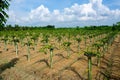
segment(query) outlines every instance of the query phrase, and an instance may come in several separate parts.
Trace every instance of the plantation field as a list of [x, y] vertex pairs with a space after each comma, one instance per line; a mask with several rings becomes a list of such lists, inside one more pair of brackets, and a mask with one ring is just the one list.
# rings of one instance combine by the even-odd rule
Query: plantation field
[[[91, 80], [120, 80], [120, 35], [118, 31], [102, 30], [86, 30], [78, 29], [80, 30], [72, 29], [54, 29], [46, 30], [48, 29], [45, 29], [41, 30], [36, 30], [30, 31], [32, 30], [22, 31], [18, 31], [0, 32], [0, 80], [88, 80], [88, 73], [90, 69], [88, 69], [88, 59], [89, 55], [91, 57], [92, 61], [91, 66], [92, 64]], [[92, 55], [88, 53], [91, 52], [91, 53], [96, 56], [91, 56]]]

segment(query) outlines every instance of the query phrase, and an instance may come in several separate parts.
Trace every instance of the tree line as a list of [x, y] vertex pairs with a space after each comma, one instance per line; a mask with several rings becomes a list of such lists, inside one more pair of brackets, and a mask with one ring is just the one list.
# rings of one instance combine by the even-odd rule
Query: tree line
[[[55, 26], [54, 25], [40, 26], [22, 26], [15, 24], [14, 26], [10, 25], [7, 25], [5, 26], [8, 16], [9, 17], [7, 13], [6, 14], [6, 9], [7, 11], [10, 5], [10, 1], [12, 0], [0, 0], [0, 31], [11, 30], [17, 31], [20, 30], [28, 30], [43, 29], [55, 29]], [[100, 30], [105, 29], [103, 30], [108, 29], [109, 29], [113, 31], [118, 30], [120, 30], [120, 22], [116, 22], [118, 23], [112, 25], [112, 26], [105, 25], [97, 26], [88, 26], [90, 27], [86, 26], [82, 29], [93, 30]], [[79, 29], [82, 27], [78, 26], [74, 28]]]
[[[39, 29], [56, 29], [56, 27], [54, 25], [47, 25], [47, 26], [21, 26], [16, 24], [13, 26], [12, 25], [6, 25], [6, 26], [0, 27], [0, 31], [6, 31], [7, 30], [8, 31], [8, 30], [12, 30], [12, 31], [19, 31], [19, 30], [39, 30]], [[85, 26], [85, 27], [80, 27], [80, 26], [77, 26], [77, 27], [68, 27], [72, 29], [73, 28], [79, 30], [79, 29], [85, 29], [85, 30], [112, 30], [112, 31], [120, 30], [120, 22], [117, 22], [116, 24], [114, 24], [112, 26], [108, 26], [108, 25], [101, 25], [101, 26]], [[57, 28], [57, 29], [60, 29], [60, 28]], [[64, 29], [66, 29], [65, 27]], [[118, 23], [119, 23], [119, 24]]]

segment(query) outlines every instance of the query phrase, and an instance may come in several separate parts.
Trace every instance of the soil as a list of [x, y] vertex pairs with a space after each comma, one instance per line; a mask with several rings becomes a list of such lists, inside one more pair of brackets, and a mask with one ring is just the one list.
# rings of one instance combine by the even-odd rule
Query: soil
[[[70, 56], [70, 58], [67, 57], [67, 51], [62, 47], [59, 48], [59, 47], [52, 52], [54, 53], [53, 60], [53, 66], [54, 67], [50, 68], [50, 60], [49, 55], [50, 57], [50, 53], [48, 50], [46, 55], [44, 53], [39, 51], [42, 46], [44, 46], [39, 40], [39, 42], [36, 48], [36, 50], [34, 50], [33, 46], [31, 46], [30, 53], [31, 54], [30, 61], [27, 60], [27, 47], [19, 44], [19, 53], [17, 57], [15, 53], [14, 47], [12, 44], [8, 44], [7, 47], [8, 51], [4, 51], [4, 46], [3, 42], [0, 43], [1, 47], [0, 48], [0, 80], [87, 80], [88, 71], [87, 67], [88, 65], [88, 61], [86, 56], [84, 56], [83, 51], [85, 48], [85, 46], [84, 41], [81, 42], [80, 47], [80, 52], [78, 52], [77, 45], [78, 47], [77, 42], [75, 42], [72, 40], [71, 39], [72, 45], [69, 47], [71, 47]], [[110, 45], [108, 52], [107, 50], [104, 57], [101, 57], [101, 63], [99, 67], [96, 64], [96, 57], [93, 57], [92, 60], [92, 80], [103, 80], [106, 78], [110, 80], [120, 80], [120, 38], [118, 35], [111, 46]], [[57, 46], [60, 44], [55, 42], [54, 41], [54, 40], [51, 40], [53, 45]], [[87, 41], [87, 45], [90, 45], [90, 43], [88, 39]]]

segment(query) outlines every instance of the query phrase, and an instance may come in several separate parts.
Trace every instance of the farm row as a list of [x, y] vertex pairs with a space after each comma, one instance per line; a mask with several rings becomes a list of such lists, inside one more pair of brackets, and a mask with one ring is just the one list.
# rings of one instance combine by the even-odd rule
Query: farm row
[[[0, 51], [0, 59], [1, 57], [0, 63], [2, 67], [1, 68], [1, 72], [2, 78], [6, 79], [19, 80], [41, 80], [39, 79], [46, 80], [50, 79], [53, 80], [70, 80], [68, 79], [77, 80], [85, 80], [89, 79], [90, 80], [94, 80], [101, 64], [102, 59], [106, 56], [108, 52], [112, 52], [112, 45], [115, 39], [120, 37], [119, 36], [119, 32], [117, 31], [103, 30], [102, 31], [98, 30], [85, 30], [79, 29], [81, 30], [71, 29], [54, 29], [48, 30], [44, 29], [42, 30], [18, 31], [0, 32], [0, 46], [1, 44]], [[105, 76], [104, 76], [102, 77], [109, 78]]]

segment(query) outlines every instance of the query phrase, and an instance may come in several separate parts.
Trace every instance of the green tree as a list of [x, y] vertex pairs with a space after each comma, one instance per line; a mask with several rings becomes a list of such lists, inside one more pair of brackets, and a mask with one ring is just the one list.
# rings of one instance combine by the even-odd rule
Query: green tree
[[27, 59], [29, 62], [31, 57], [30, 50], [31, 45], [33, 45], [33, 44], [31, 40], [29, 32], [27, 35], [28, 35], [26, 38], [26, 42], [23, 44], [27, 46]]
[[2, 41], [4, 41], [4, 50], [7, 51], [8, 50], [7, 47], [8, 35], [7, 34], [3, 36]]
[[94, 43], [93, 46], [95, 46], [97, 50], [97, 56], [96, 54], [97, 58], [97, 65], [99, 68], [100, 64], [101, 52], [100, 54], [101, 50], [100, 49], [103, 45], [99, 43]]
[[47, 45], [49, 41], [49, 35], [43, 35], [43, 39], [41, 41], [43, 44], [44, 42], [46, 46]]
[[59, 44], [59, 49], [61, 44], [62, 38], [62, 36], [61, 35], [57, 35], [57, 41]]
[[38, 40], [39, 35], [35, 34], [34, 35], [33, 34], [31, 38], [34, 42], [34, 50], [36, 50], [36, 48]]
[[64, 41], [63, 46], [66, 50], [67, 52], [67, 57], [70, 58], [70, 48], [71, 42], [65, 42]]
[[18, 46], [19, 40], [18, 36], [13, 36], [13, 40], [12, 40], [14, 43], [16, 53], [16, 57], [18, 57]]
[[79, 37], [80, 38], [76, 38], [76, 40], [78, 43], [78, 53], [80, 50], [80, 46], [81, 38]]
[[50, 68], [54, 67], [53, 66], [53, 52], [54, 48], [57, 48], [53, 46], [54, 45], [49, 44], [44, 46], [40, 49], [40, 52], [45, 52], [43, 53], [47, 54], [47, 50], [51, 51], [50, 52]]
[[116, 26], [120, 26], [120, 22], [115, 23], [118, 25]]
[[9, 17], [7, 13], [4, 11], [8, 10], [10, 4], [9, 3], [10, 0], [0, 0], [0, 30], [3, 30], [5, 28], [3, 27], [6, 22], [8, 17]]

